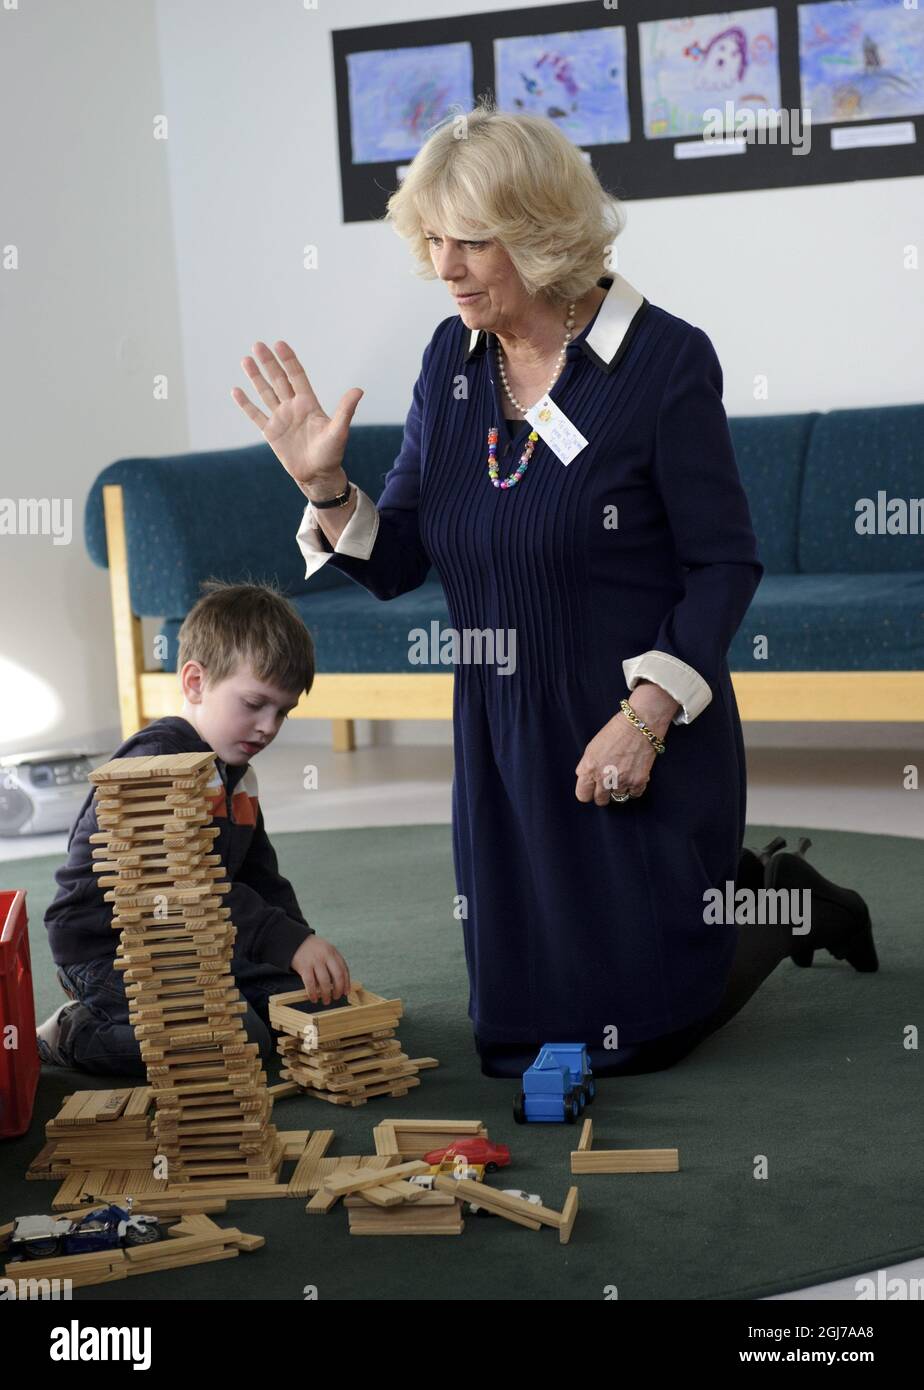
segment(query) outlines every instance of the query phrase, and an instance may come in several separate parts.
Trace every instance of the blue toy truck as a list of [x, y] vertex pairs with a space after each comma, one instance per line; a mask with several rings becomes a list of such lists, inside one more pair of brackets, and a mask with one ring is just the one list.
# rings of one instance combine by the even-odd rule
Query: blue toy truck
[[576, 1122], [587, 1103], [591, 1103], [595, 1095], [595, 1084], [586, 1047], [583, 1043], [552, 1043], [544, 1044], [534, 1062], [523, 1074], [523, 1089], [517, 1093], [512, 1107], [515, 1123], [540, 1122]]

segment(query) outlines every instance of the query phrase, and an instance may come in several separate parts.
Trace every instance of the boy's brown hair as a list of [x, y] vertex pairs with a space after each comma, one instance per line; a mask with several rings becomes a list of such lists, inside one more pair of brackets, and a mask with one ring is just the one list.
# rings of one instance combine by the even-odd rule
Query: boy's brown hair
[[268, 584], [230, 583], [220, 580], [207, 580], [202, 583], [203, 594], [188, 613], [180, 628], [177, 672], [189, 659], [197, 662], [207, 671], [207, 685], [213, 685], [234, 675], [241, 661], [249, 663], [256, 677], [285, 691], [310, 691], [315, 676], [315, 652], [312, 637], [297, 612], [280, 590]]

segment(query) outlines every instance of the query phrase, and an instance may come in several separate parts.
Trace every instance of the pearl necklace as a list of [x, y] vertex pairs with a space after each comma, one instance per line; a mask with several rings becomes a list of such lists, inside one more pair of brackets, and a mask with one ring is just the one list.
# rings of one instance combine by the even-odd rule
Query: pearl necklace
[[[518, 466], [506, 479], [499, 479], [496, 457], [498, 436], [498, 427], [492, 426], [488, 433], [488, 468], [489, 478], [495, 488], [508, 489], [517, 484], [525, 472], [539, 437], [535, 430], [531, 430]], [[543, 395], [550, 391], [560, 372], [572, 334], [575, 318], [575, 301], [569, 305], [565, 338], [557, 359], [551, 380]], [[513, 405], [524, 416], [528, 410], [512, 394], [506, 377], [501, 346], [498, 340], [497, 353], [499, 373], [505, 392]]]

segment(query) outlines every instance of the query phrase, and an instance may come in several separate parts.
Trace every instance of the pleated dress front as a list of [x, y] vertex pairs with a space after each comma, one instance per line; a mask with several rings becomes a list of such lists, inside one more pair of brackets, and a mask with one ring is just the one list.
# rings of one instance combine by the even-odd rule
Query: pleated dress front
[[[493, 487], [487, 472], [488, 428], [497, 426], [500, 477], [514, 471], [531, 427], [525, 420], [509, 437], [499, 388], [494, 334], [468, 330], [457, 315], [440, 323], [425, 351], [399, 457], [386, 479], [369, 559], [332, 552], [329, 561], [383, 599], [422, 584], [432, 563], [441, 578], [454, 632], [483, 634], [454, 668], [452, 842], [469, 986], [468, 1011], [477, 1040], [490, 1044], [571, 1040], [612, 1048], [663, 1036], [706, 1016], [722, 998], [739, 928], [705, 922], [704, 892], [734, 878], [744, 829], [746, 783], [743, 741], [725, 654], [763, 572], [722, 404], [722, 371], [706, 333], [648, 302], [619, 275], [599, 281], [609, 292], [590, 324], [570, 344], [550, 397], [589, 442], [567, 466], [540, 439], [520, 483], [506, 490]], [[575, 769], [588, 743], [616, 713], [629, 688], [623, 664], [637, 659], [684, 700], [641, 797], [603, 807], [577, 801]], [[484, 633], [499, 635], [492, 654]]]

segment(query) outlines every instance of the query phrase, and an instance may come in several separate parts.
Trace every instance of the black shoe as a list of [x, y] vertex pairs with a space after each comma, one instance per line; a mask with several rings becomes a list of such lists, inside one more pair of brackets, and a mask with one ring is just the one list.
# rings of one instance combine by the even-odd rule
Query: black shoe
[[764, 886], [769, 889], [810, 890], [811, 894], [813, 923], [811, 933], [813, 944], [803, 942], [793, 948], [790, 955], [794, 963], [802, 967], [812, 966], [815, 949], [825, 948], [837, 959], [846, 959], [859, 972], [872, 973], [879, 968], [868, 905], [857, 891], [837, 886], [818, 872], [805, 858], [805, 851], [811, 844], [810, 838], [802, 837], [794, 854], [780, 850], [772, 854], [766, 864]]
[[778, 850], [785, 847], [787, 841], [778, 835], [761, 850], [756, 852], [746, 848], [741, 849], [736, 877], [736, 888], [745, 888], [756, 890], [764, 886], [765, 868], [770, 857]]

